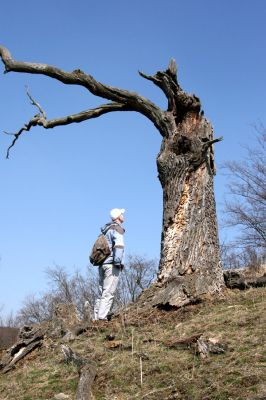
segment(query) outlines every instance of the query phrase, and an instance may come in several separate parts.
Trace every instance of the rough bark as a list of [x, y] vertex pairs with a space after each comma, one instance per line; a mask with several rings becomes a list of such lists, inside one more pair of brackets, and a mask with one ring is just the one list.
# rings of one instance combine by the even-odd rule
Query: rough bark
[[159, 177], [163, 191], [163, 222], [160, 265], [157, 288], [151, 300], [152, 305], [180, 306], [197, 301], [202, 295], [212, 293], [219, 293], [224, 283], [221, 269], [213, 183], [213, 176], [215, 172], [213, 149], [213, 144], [221, 139], [213, 139], [213, 129], [201, 111], [200, 100], [195, 96], [184, 93], [177, 82], [175, 65], [172, 61], [165, 72], [159, 72], [154, 76], [142, 75], [163, 89], [168, 98], [168, 126], [167, 135], [164, 136], [157, 162]]
[[25, 130], [29, 130], [36, 125], [41, 125], [46, 129], [99, 116], [107, 112], [116, 111], [136, 111], [150, 119], [163, 137], [161, 149], [157, 159], [159, 178], [162, 186], [164, 203], [160, 266], [156, 288], [152, 293], [151, 305], [177, 306], [178, 307], [196, 301], [204, 294], [219, 293], [224, 284], [220, 261], [213, 183], [215, 168], [213, 152], [213, 144], [221, 139], [213, 139], [212, 127], [203, 115], [199, 98], [182, 90], [177, 80], [176, 62], [172, 59], [166, 71], [159, 71], [154, 75], [149, 75], [139, 72], [142, 77], [151, 81], [163, 91], [168, 100], [168, 108], [165, 112], [147, 99], [135, 93], [102, 84], [80, 70], [66, 72], [50, 65], [24, 62], [13, 60], [7, 48], [0, 47], [0, 55], [5, 66], [5, 72], [11, 71], [45, 75], [67, 84], [83, 86], [93, 94], [112, 101], [93, 110], [88, 110], [71, 116], [48, 120], [45, 113], [39, 104], [29, 96], [32, 102], [39, 110], [39, 114], [36, 115], [16, 133], [7, 154]]
[[196, 300], [206, 293], [215, 293], [220, 291], [223, 284], [223, 278], [221, 270], [213, 184], [214, 166], [212, 149], [210, 145], [213, 140], [212, 127], [204, 117], [197, 113], [187, 113], [182, 121], [178, 121], [174, 133], [168, 138], [164, 138], [161, 150], [157, 159], [159, 175], [163, 190], [163, 229], [162, 233], [160, 266], [158, 281], [164, 285], [164, 289], [158, 291], [153, 300], [153, 304], [160, 304], [180, 306]]

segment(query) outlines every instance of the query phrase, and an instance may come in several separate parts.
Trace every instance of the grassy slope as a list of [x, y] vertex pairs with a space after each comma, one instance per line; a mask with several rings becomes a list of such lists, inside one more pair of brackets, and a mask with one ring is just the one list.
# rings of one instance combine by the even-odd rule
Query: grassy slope
[[[173, 311], [149, 310], [130, 310], [120, 318], [104, 326], [96, 325], [69, 345], [83, 357], [94, 358], [98, 364], [98, 373], [92, 389], [96, 399], [116, 400], [137, 399], [155, 400], [159, 399], [214, 400], [266, 399], [266, 351], [265, 347], [266, 319], [265, 308], [266, 292], [263, 288], [249, 290], [244, 292], [228, 291], [222, 300], [210, 301]], [[0, 375], [0, 399], [32, 400], [37, 399], [52, 399], [55, 394], [62, 392], [74, 399], [78, 380], [77, 370], [74, 366], [65, 364], [59, 344], [46, 340], [43, 348], [34, 352], [18, 364], [17, 368], [5, 375]], [[223, 354], [212, 355], [207, 359], [201, 360], [192, 348], [168, 348], [160, 342], [175, 338], [184, 338], [200, 332], [204, 333], [208, 336], [219, 338], [221, 342], [228, 344], [228, 350]], [[108, 348], [113, 342], [106, 340], [106, 335], [114, 333], [123, 345], [115, 349]], [[143, 373], [141, 386], [140, 359], [141, 357]]]

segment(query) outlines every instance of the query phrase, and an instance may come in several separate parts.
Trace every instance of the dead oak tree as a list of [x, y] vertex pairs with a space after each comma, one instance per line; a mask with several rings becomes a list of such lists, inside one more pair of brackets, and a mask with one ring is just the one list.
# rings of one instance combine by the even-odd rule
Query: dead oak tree
[[199, 98], [183, 91], [177, 80], [176, 62], [172, 59], [166, 71], [160, 71], [153, 75], [139, 74], [144, 78], [152, 82], [162, 90], [168, 99], [168, 109], [163, 110], [149, 100], [133, 92], [109, 86], [97, 81], [91, 76], [78, 69], [70, 73], [46, 64], [15, 61], [6, 48], [0, 46], [0, 54], [5, 67], [5, 72], [17, 72], [46, 75], [65, 84], [82, 86], [94, 95], [108, 100], [108, 102], [94, 109], [86, 110], [76, 114], [49, 120], [40, 105], [28, 94], [33, 104], [40, 111], [18, 131], [14, 135], [13, 140], [7, 152], [7, 158], [10, 150], [23, 133], [38, 125], [47, 129], [95, 118], [110, 112], [121, 111], [133, 111], [141, 113], [153, 123], [161, 135], [162, 139], [161, 149], [157, 157], [158, 172], [163, 191], [163, 220], [160, 264], [157, 284], [151, 299], [151, 304], [182, 306], [198, 299], [201, 295], [219, 292], [223, 286], [223, 279], [220, 261], [213, 182], [215, 171], [213, 144], [221, 139], [214, 139], [212, 126], [203, 115]]

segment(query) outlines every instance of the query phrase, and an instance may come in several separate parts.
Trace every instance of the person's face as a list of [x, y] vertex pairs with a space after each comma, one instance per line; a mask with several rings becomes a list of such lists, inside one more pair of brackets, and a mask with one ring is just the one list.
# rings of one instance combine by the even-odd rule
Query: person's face
[[119, 219], [119, 220], [122, 224], [124, 221], [124, 216], [125, 215], [121, 214], [118, 219]]

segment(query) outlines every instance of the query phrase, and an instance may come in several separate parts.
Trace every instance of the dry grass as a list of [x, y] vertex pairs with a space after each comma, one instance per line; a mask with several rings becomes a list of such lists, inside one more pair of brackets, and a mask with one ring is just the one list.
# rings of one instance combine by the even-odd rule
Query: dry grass
[[[74, 351], [88, 358], [94, 358], [98, 365], [97, 376], [92, 389], [96, 400], [127, 400], [140, 399], [155, 400], [159, 399], [212, 400], [266, 400], [265, 369], [266, 365], [265, 332], [266, 323], [265, 306], [265, 288], [243, 291], [228, 291], [223, 299], [186, 307], [173, 311], [153, 310], [148, 311], [132, 309], [114, 321], [103, 326], [96, 325], [70, 344]], [[17, 400], [52, 399], [55, 394], [62, 392], [74, 399], [78, 380], [78, 375], [75, 367], [64, 363], [59, 344], [46, 342], [45, 347], [36, 351], [20, 362], [16, 369], [5, 375], [0, 376], [0, 399]], [[193, 348], [170, 348], [164, 345], [164, 341], [189, 337], [200, 332], [218, 339], [229, 346], [225, 354], [214, 354], [204, 360], [200, 359]], [[116, 348], [110, 348], [112, 342], [107, 340], [106, 336], [112, 334], [116, 336]]]

